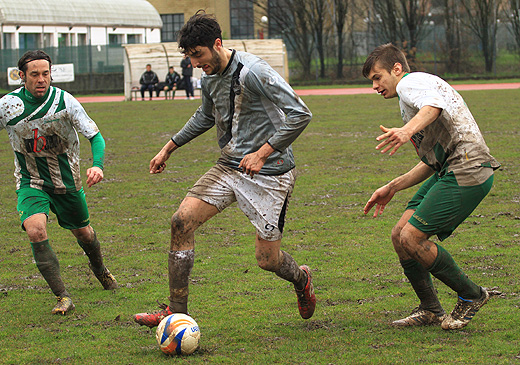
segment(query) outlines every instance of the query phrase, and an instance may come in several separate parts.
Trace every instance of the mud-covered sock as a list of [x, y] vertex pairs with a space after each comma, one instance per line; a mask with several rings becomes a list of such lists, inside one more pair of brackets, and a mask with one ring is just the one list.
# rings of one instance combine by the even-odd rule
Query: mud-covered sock
[[284, 251], [281, 251], [283, 256], [282, 259], [282, 263], [279, 269], [275, 273], [277, 276], [293, 283], [297, 290], [303, 290], [307, 282], [307, 275], [304, 271], [300, 269], [298, 265], [291, 255]]
[[187, 308], [189, 289], [189, 278], [194, 262], [194, 249], [189, 250], [173, 251], [169, 251], [168, 265], [169, 275], [169, 287], [170, 293], [169, 302], [170, 300], [169, 308], [174, 313], [188, 313]]
[[418, 261], [412, 259], [400, 261], [402, 267], [405, 275], [408, 279], [420, 301], [420, 307], [430, 311], [439, 316], [443, 315], [445, 312], [437, 296], [437, 292], [434, 287], [430, 274]]
[[91, 265], [92, 271], [97, 275], [101, 274], [105, 268], [100, 247], [100, 243], [95, 232], [94, 231], [93, 236], [94, 236], [92, 242], [88, 243], [83, 242], [79, 240], [76, 240], [80, 246], [84, 251], [88, 258]]
[[431, 274], [440, 280], [457, 293], [459, 297], [470, 300], [480, 298], [481, 294], [480, 287], [471, 280], [468, 277], [458, 266], [450, 254], [441, 246], [437, 244], [438, 254], [433, 264], [428, 270]]
[[56, 255], [50, 246], [48, 239], [40, 242], [31, 242], [32, 251], [38, 269], [46, 281], [55, 296], [59, 297], [70, 296], [66, 289], [61, 277], [59, 263]]

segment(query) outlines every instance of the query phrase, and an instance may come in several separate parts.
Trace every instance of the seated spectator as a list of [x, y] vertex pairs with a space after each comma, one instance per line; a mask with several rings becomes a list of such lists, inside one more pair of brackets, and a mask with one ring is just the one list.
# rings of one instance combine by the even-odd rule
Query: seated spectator
[[165, 82], [161, 82], [157, 85], [156, 92], [157, 96], [159, 96], [161, 90], [164, 90], [166, 98], [167, 97], [167, 92], [172, 91], [172, 97], [170, 98], [174, 99], [175, 95], [175, 91], [177, 90], [177, 86], [180, 82], [181, 79], [179, 74], [178, 73], [174, 71], [174, 67], [170, 65], [169, 70], [165, 78]]
[[149, 92], [150, 100], [152, 100], [153, 92], [158, 82], [158, 78], [156, 73], [155, 72], [151, 70], [151, 65], [147, 63], [146, 67], [146, 71], [141, 75], [140, 81], [141, 87], [140, 91], [141, 91], [142, 100], [144, 100], [144, 95], [146, 90], [150, 91]]

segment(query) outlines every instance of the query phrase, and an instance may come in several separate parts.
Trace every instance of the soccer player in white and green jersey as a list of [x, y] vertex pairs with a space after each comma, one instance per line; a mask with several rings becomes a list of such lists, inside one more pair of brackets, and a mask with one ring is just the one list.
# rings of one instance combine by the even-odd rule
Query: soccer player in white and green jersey
[[[363, 75], [372, 81], [374, 89], [386, 99], [398, 97], [401, 115], [405, 125], [399, 128], [379, 127], [384, 133], [376, 138], [380, 143], [376, 148], [392, 155], [404, 144], [411, 140], [421, 161], [408, 172], [394, 179], [374, 192], [364, 208], [365, 215], [376, 205], [374, 217], [382, 213], [385, 207], [397, 192], [425, 181], [408, 204], [402, 216], [392, 231], [392, 242], [404, 271], [420, 301], [419, 305], [409, 316], [392, 322], [396, 326], [415, 326], [440, 324], [444, 330], [460, 329], [467, 325], [476, 313], [490, 298], [486, 289], [476, 284], [461, 270], [447, 250], [428, 239], [434, 234], [443, 242], [471, 213], [488, 193], [492, 187], [494, 172], [500, 165], [490, 153], [476, 122], [460, 94], [438, 76], [420, 72], [411, 73], [405, 54], [390, 43], [376, 48], [368, 57], [363, 68]], [[457, 293], [459, 299], [452, 312], [447, 316], [437, 297], [430, 274], [434, 276]]]
[[93, 157], [93, 166], [87, 170], [87, 185], [90, 187], [103, 179], [103, 169], [105, 142], [95, 123], [86, 113], [83, 107], [72, 95], [51, 85], [51, 59], [44, 51], [27, 51], [18, 62], [19, 73], [24, 85], [0, 99], [0, 129], [6, 129], [15, 155], [15, 172], [18, 201], [17, 207], [23, 228], [29, 236], [35, 261], [39, 270], [51, 289], [58, 301], [51, 313], [64, 315], [75, 307], [61, 277], [58, 259], [50, 246], [46, 231], [49, 209], [55, 213], [60, 226], [71, 231], [88, 257], [90, 268], [105, 289], [114, 289], [118, 286], [116, 280], [103, 263], [100, 244], [90, 223], [88, 210], [80, 176], [78, 131], [91, 142]]

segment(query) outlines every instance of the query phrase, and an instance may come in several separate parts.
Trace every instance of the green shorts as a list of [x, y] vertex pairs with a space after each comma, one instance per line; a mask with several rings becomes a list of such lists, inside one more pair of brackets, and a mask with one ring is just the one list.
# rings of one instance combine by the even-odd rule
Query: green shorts
[[494, 176], [492, 175], [487, 181], [480, 185], [474, 186], [459, 186], [453, 173], [449, 173], [441, 177], [436, 173], [423, 184], [407, 205], [406, 209], [416, 210], [408, 222], [421, 231], [432, 235], [436, 235], [441, 241], [450, 236], [453, 231], [470, 215], [488, 193], [492, 187]]
[[23, 224], [26, 219], [35, 214], [43, 213], [49, 216], [49, 209], [56, 214], [60, 226], [66, 229], [77, 229], [85, 227], [90, 224], [89, 218], [89, 214], [83, 188], [76, 192], [63, 194], [54, 194], [33, 188], [22, 188], [16, 191], [18, 198], [17, 210], [19, 214], [23, 229], [25, 229]]

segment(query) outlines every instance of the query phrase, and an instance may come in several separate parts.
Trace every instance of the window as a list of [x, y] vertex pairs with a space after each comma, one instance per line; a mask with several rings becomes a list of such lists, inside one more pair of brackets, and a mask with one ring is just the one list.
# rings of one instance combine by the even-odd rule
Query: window
[[161, 42], [173, 42], [177, 41], [178, 32], [184, 24], [184, 14], [162, 14], [161, 17], [163, 24], [161, 31]]
[[249, 0], [230, 0], [230, 10], [231, 32], [231, 39], [250, 39], [254, 38], [254, 17], [253, 2]]
[[128, 34], [127, 37], [127, 43], [130, 44], [137, 44], [141, 43], [141, 35], [139, 34]]
[[54, 45], [54, 38], [52, 33], [44, 33], [43, 36], [43, 46], [44, 48], [53, 47]]
[[66, 33], [59, 33], [58, 36], [58, 47], [64, 47], [71, 46], [70, 39], [70, 34]]
[[13, 49], [13, 33], [4, 33], [3, 36], [3, 49]]
[[77, 36], [77, 45], [79, 46], [83, 46], [87, 45], [87, 34], [82, 33], [78, 33]]
[[118, 46], [122, 44], [123, 42], [123, 35], [121, 34], [109, 34], [109, 46]]
[[42, 47], [40, 45], [41, 33], [19, 33], [19, 48], [22, 50], [38, 49]]

